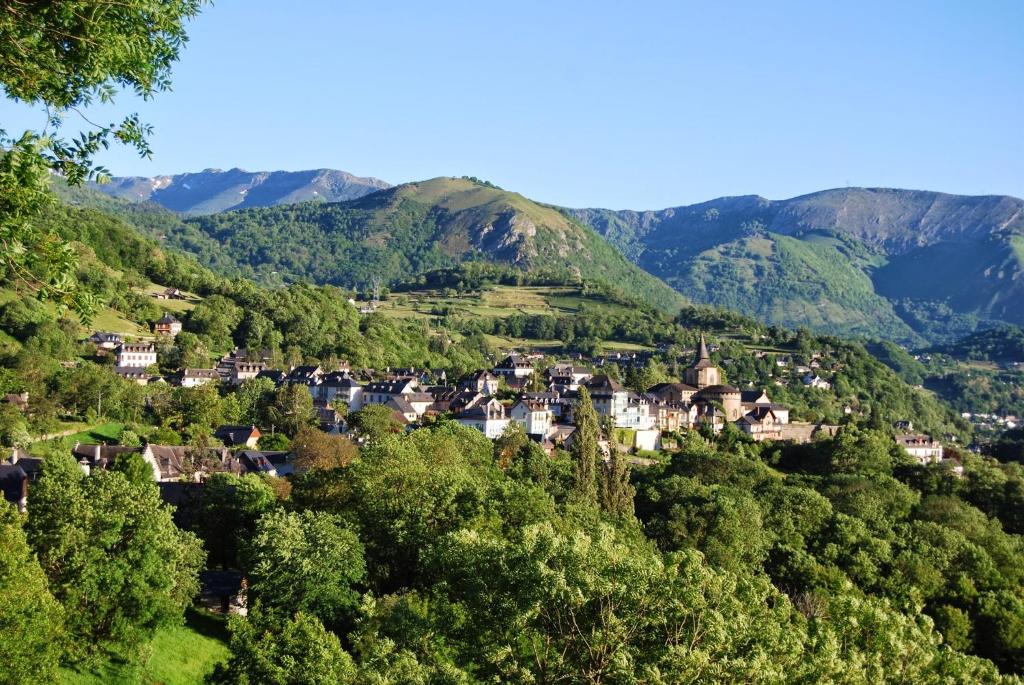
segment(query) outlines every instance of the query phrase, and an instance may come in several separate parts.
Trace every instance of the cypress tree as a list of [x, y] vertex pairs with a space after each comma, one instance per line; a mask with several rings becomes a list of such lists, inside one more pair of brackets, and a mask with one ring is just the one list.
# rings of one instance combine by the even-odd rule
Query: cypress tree
[[580, 387], [579, 398], [574, 406], [573, 415], [576, 428], [574, 433], [570, 452], [573, 460], [574, 470], [574, 496], [579, 502], [597, 504], [597, 470], [599, 447], [599, 437], [598, 418], [588, 391], [585, 387]]

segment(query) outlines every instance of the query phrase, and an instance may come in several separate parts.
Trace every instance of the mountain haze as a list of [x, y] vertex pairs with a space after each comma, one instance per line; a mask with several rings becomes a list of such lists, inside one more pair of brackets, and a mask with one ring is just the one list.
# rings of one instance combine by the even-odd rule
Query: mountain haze
[[881, 336], [912, 343], [946, 337], [969, 330], [986, 319], [1024, 323], [1024, 200], [1006, 196], [962, 196], [924, 191], [871, 188], [848, 188], [823, 191], [776, 202], [757, 196], [726, 197], [694, 205], [647, 212], [594, 209], [566, 210], [568, 214], [597, 230], [636, 263], [696, 301], [728, 306], [771, 322], [851, 335]]
[[236, 168], [227, 171], [208, 169], [201, 172], [152, 177], [113, 177], [109, 183], [94, 186], [108, 195], [135, 202], [152, 201], [174, 211], [189, 215], [203, 215], [227, 210], [295, 203], [312, 200], [322, 200], [330, 202], [350, 200], [391, 186], [380, 179], [358, 177], [343, 171], [328, 169], [296, 171], [251, 172]]

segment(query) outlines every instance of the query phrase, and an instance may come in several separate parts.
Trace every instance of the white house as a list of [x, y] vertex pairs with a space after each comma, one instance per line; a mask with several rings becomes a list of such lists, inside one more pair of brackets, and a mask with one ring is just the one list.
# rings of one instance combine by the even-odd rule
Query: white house
[[517, 378], [526, 378], [531, 376], [534, 371], [533, 364], [525, 358], [517, 354], [511, 354], [501, 361], [493, 370], [496, 375]]
[[183, 370], [181, 380], [181, 387], [187, 388], [200, 386], [210, 382], [219, 381], [219, 375], [216, 369], [189, 369], [187, 368]]
[[131, 367], [145, 368], [156, 364], [157, 360], [157, 355], [155, 347], [152, 343], [137, 344], [126, 344], [119, 345], [115, 350], [116, 360], [116, 366], [120, 368]]
[[510, 413], [511, 419], [523, 426], [526, 433], [530, 435], [546, 436], [550, 430], [553, 420], [553, 415], [549, 406], [542, 402], [521, 399], [512, 406]]
[[897, 444], [905, 450], [908, 455], [923, 465], [941, 462], [943, 458], [943, 446], [930, 436], [917, 434], [902, 434], [895, 437]]
[[362, 402], [363, 406], [370, 404], [386, 404], [394, 397], [411, 394], [419, 390], [419, 384], [417, 380], [412, 378], [402, 378], [397, 380], [372, 382], [364, 387], [362, 393]]
[[501, 436], [511, 420], [507, 416], [503, 404], [492, 398], [475, 406], [459, 415], [457, 420], [462, 425], [477, 429], [490, 439], [495, 439]]
[[362, 385], [345, 373], [337, 372], [325, 375], [317, 385], [308, 386], [314, 399], [327, 403], [344, 402], [348, 407], [350, 411], [357, 411], [363, 407], [363, 395], [364, 389]]
[[831, 388], [831, 383], [823, 379], [818, 375], [809, 373], [803, 377], [802, 381], [804, 385], [813, 388], [826, 390]]

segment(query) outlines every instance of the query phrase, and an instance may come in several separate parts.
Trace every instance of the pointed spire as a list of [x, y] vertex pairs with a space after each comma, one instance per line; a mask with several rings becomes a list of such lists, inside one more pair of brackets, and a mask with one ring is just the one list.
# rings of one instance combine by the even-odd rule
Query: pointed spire
[[698, 358], [699, 360], [703, 360], [710, 359], [710, 357], [706, 343], [704, 334], [701, 332], [700, 338], [700, 342]]

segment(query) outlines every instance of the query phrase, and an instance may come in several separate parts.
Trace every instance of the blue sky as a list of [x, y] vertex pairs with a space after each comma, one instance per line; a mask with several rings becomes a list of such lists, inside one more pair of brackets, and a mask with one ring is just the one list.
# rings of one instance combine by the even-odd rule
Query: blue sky
[[[389, 2], [219, 0], [192, 23], [190, 43], [174, 74], [174, 89], [145, 104], [122, 98], [117, 112], [139, 111], [156, 129], [152, 162], [119, 150], [101, 158], [116, 175], [150, 175], [236, 166], [252, 170], [333, 167], [395, 183], [443, 175], [475, 175], [536, 199], [572, 206], [651, 209], [752, 192], [775, 199], [843, 185], [912, 187], [970, 194], [1024, 194], [1024, 2], [632, 2]], [[9, 131], [42, 123], [39, 115], [3, 101], [0, 119]]]

